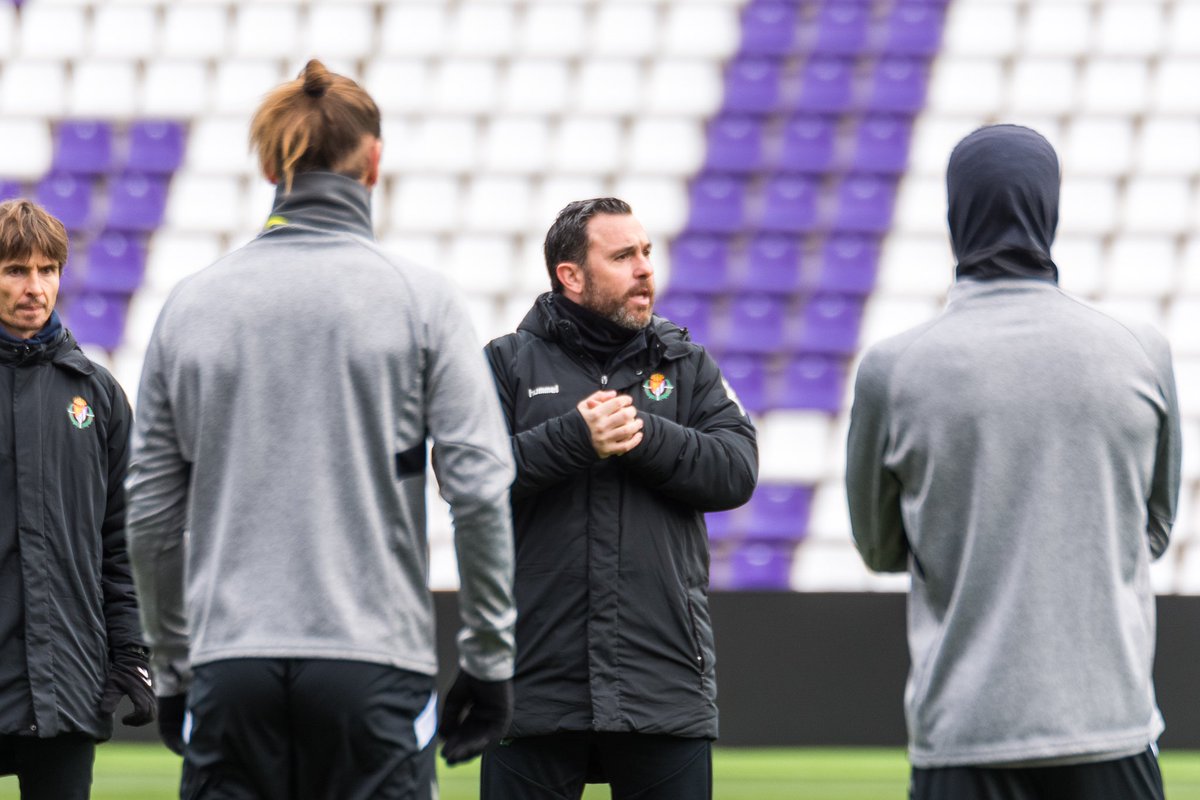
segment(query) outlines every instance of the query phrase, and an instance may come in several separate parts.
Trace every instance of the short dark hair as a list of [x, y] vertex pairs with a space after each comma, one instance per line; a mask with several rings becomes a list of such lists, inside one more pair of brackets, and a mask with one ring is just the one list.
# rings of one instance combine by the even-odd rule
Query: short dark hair
[[562, 209], [547, 233], [544, 244], [544, 255], [553, 293], [561, 293], [563, 287], [556, 274], [556, 268], [559, 263], [568, 262], [583, 265], [586, 260], [589, 244], [587, 225], [591, 218], [599, 214], [632, 215], [632, 207], [623, 200], [611, 197], [604, 197], [572, 202]]
[[68, 255], [68, 236], [63, 223], [33, 202], [23, 199], [15, 199], [0, 203], [0, 262], [7, 263], [27, 260], [36, 252], [56, 265], [61, 272]]

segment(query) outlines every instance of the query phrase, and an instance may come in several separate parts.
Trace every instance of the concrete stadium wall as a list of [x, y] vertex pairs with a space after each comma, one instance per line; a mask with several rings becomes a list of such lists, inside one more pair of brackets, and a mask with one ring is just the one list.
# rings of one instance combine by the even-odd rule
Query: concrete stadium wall
[[[724, 592], [713, 594], [711, 601], [717, 644], [722, 746], [903, 746], [905, 739], [902, 700], [908, 661], [905, 634], [905, 596], [901, 594]], [[1167, 748], [1200, 749], [1200, 686], [1195, 665], [1200, 664], [1200, 597], [1166, 596], [1159, 598], [1159, 644], [1155, 673], [1160, 703], [1168, 726], [1160, 744]], [[448, 688], [455, 666], [454, 635], [459, 625], [456, 596], [446, 591], [435, 594], [442, 690]], [[154, 737], [154, 727], [131, 729], [118, 726], [117, 739], [146, 740]]]

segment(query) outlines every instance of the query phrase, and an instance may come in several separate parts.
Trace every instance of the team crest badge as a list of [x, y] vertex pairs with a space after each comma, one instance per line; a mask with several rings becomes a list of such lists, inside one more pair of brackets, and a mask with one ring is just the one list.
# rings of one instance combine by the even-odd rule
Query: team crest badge
[[671, 394], [674, 388], [673, 384], [662, 373], [653, 373], [642, 385], [645, 395], [650, 399], [657, 401], [661, 401], [667, 399]]
[[75, 396], [67, 410], [70, 419], [73, 425], [79, 429], [85, 429], [92, 425], [94, 420], [94, 414], [87, 401], [79, 396]]

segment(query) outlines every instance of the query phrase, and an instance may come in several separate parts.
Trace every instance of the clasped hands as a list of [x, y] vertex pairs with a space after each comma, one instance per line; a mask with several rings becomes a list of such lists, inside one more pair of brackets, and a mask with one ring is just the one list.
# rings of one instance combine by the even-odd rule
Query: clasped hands
[[590, 430], [592, 445], [600, 458], [623, 455], [637, 446], [643, 439], [643, 420], [639, 418], [631, 396], [610, 390], [600, 390], [585, 398], [576, 406]]

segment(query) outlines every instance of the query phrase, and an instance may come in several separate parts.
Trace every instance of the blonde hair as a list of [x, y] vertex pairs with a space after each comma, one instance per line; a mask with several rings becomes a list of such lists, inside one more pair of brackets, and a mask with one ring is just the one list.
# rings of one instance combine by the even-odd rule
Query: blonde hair
[[30, 200], [16, 199], [0, 203], [0, 263], [26, 262], [35, 252], [51, 261], [61, 270], [68, 257], [68, 236], [63, 223]]
[[358, 166], [345, 163], [360, 150], [364, 134], [380, 138], [381, 131], [380, 112], [372, 98], [353, 80], [329, 71], [319, 60], [311, 59], [297, 78], [281, 85], [269, 92], [255, 114], [251, 124], [250, 143], [257, 154], [262, 172], [270, 179], [283, 182], [289, 193], [296, 174], [314, 170], [343, 170]]

